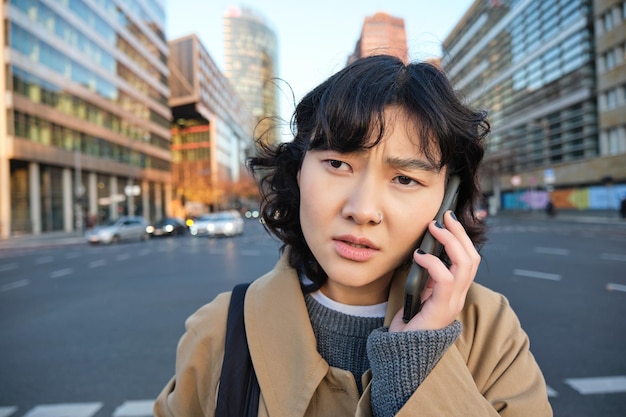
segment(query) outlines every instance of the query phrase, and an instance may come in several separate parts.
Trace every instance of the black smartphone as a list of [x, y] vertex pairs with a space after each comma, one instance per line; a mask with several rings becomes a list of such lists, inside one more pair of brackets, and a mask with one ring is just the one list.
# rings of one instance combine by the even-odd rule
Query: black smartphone
[[[408, 274], [405, 286], [405, 297], [403, 317], [403, 321], [406, 323], [417, 314], [418, 314], [422, 307], [421, 296], [427, 284], [429, 276], [427, 270], [418, 265], [413, 261], [412, 265]], [[460, 180], [459, 176], [453, 175], [449, 179], [441, 206], [435, 217], [438, 222], [443, 225], [443, 217], [446, 211], [451, 210], [455, 210]], [[442, 245], [435, 239], [427, 229], [424, 234], [418, 247], [423, 251], [437, 256], [441, 256], [442, 250]]]

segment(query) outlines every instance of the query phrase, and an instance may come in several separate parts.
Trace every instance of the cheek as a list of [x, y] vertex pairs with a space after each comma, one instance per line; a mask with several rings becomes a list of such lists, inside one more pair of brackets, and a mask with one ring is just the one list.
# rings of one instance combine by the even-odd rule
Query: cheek
[[298, 183], [300, 191], [300, 203], [299, 205], [300, 219], [303, 229], [306, 229], [311, 223], [315, 223], [315, 217], [319, 215], [320, 212], [323, 212], [323, 204], [324, 202], [323, 195], [320, 195], [320, 186], [319, 182], [315, 180], [315, 174], [305, 165], [300, 172], [298, 176]]

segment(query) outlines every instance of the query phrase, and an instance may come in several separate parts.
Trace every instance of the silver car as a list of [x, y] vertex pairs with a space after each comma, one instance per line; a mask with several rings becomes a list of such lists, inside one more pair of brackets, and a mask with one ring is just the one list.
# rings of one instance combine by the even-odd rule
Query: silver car
[[244, 229], [244, 221], [241, 215], [236, 211], [223, 211], [219, 212], [206, 214], [198, 217], [190, 227], [191, 234], [195, 236], [233, 236], [242, 234]]
[[107, 244], [119, 242], [123, 240], [144, 240], [149, 237], [146, 228], [148, 224], [144, 218], [139, 216], [123, 216], [106, 224], [89, 229], [85, 235], [87, 242], [92, 244], [99, 243]]

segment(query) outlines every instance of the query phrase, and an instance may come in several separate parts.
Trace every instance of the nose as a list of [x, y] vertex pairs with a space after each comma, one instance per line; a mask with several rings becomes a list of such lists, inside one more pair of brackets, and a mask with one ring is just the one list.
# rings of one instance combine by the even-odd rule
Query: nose
[[382, 198], [379, 191], [370, 181], [363, 180], [352, 189], [342, 209], [342, 216], [347, 219], [352, 221], [359, 225], [370, 224], [380, 224], [382, 221], [382, 211], [379, 206], [379, 202]]

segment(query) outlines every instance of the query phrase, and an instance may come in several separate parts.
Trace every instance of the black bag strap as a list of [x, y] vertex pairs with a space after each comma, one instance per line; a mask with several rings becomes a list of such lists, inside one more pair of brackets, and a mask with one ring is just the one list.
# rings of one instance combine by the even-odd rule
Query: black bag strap
[[244, 321], [244, 299], [249, 283], [237, 284], [233, 289], [229, 306], [223, 364], [221, 372], [215, 417], [257, 417], [260, 389], [252, 363], [248, 347]]

